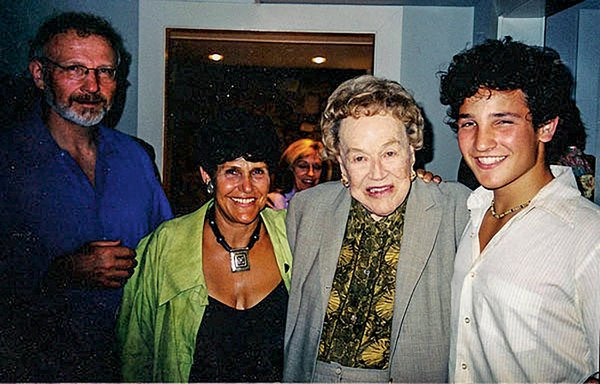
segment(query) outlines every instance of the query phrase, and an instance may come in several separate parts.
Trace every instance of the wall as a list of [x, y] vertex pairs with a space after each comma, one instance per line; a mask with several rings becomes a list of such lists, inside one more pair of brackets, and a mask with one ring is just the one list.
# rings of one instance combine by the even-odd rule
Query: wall
[[577, 69], [577, 48], [579, 16], [579, 10], [575, 8], [570, 8], [547, 18], [545, 36], [545, 44], [558, 51], [562, 59], [575, 74]]
[[580, 11], [579, 20], [579, 34], [577, 53], [576, 98], [588, 135], [586, 147], [586, 152], [596, 156], [596, 175], [595, 202], [600, 204], [600, 136], [599, 132], [600, 128], [600, 39], [600, 10], [586, 9]]
[[475, 45], [483, 42], [488, 39], [497, 37], [498, 23], [498, 17], [497, 0], [479, 0], [474, 7], [474, 18], [473, 40]]
[[22, 1], [0, 0], [0, 15], [2, 15], [2, 24], [0, 28], [3, 37], [0, 41], [0, 72], [12, 74], [23, 73], [27, 66], [28, 41], [33, 38], [38, 27], [45, 18], [52, 14], [64, 11], [77, 11], [93, 13], [107, 18], [121, 34], [127, 48], [132, 54], [133, 58], [129, 78], [131, 85], [128, 90], [126, 106], [117, 129], [132, 135], [137, 135], [137, 102], [138, 94], [137, 85], [138, 63], [138, 0], [32, 0]]
[[497, 39], [506, 36], [512, 36], [516, 40], [527, 44], [540, 46], [544, 45], [545, 18], [518, 18], [499, 16], [498, 21], [498, 28]]
[[598, 132], [600, 128], [600, 40], [596, 37], [600, 36], [600, 2], [587, 0], [579, 5], [560, 12], [548, 18], [546, 22], [546, 45], [557, 50], [566, 64], [570, 67], [576, 80], [575, 96], [588, 135], [585, 152], [596, 156], [596, 175], [595, 202], [600, 204], [600, 136]]
[[441, 70], [445, 70], [454, 54], [472, 45], [473, 32], [473, 7], [405, 7], [404, 12], [402, 39], [401, 73], [400, 82], [406, 87], [413, 92], [416, 99], [422, 107], [427, 119], [431, 125], [433, 140], [430, 144], [426, 139], [427, 147], [421, 150], [427, 157], [429, 149], [433, 150], [432, 157], [426, 167], [433, 172], [442, 176], [445, 181], [456, 180], [459, 161], [461, 156], [457, 146], [456, 136], [444, 122], [446, 117], [446, 109], [439, 101], [439, 78], [436, 74]]

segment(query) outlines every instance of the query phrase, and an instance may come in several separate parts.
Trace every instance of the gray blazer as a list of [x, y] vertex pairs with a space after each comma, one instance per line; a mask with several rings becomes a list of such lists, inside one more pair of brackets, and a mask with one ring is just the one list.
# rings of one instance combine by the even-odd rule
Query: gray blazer
[[[458, 183], [427, 184], [418, 179], [413, 183], [408, 199], [405, 217], [404, 232], [398, 264], [390, 356], [390, 380], [397, 382], [446, 382], [450, 336], [450, 288], [455, 252], [468, 218], [466, 202], [470, 190]], [[284, 381], [299, 382], [312, 382], [323, 323], [351, 204], [350, 192], [338, 182], [329, 182], [296, 194], [290, 204], [286, 221], [288, 238], [294, 257], [285, 336]]]

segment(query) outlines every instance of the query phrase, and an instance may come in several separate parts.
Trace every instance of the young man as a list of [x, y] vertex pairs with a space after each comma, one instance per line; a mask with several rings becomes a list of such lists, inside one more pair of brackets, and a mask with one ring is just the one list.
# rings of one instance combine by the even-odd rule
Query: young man
[[25, 119], [3, 130], [0, 140], [0, 327], [0, 381], [110, 381], [119, 379], [116, 353], [113, 348], [115, 318], [124, 285], [136, 266], [134, 249], [140, 239], [173, 214], [154, 172], [153, 164], [144, 150], [130, 137], [100, 124], [110, 109], [118, 89], [126, 86], [125, 76], [131, 55], [123, 47], [122, 39], [107, 21], [89, 14], [65, 13], [51, 18], [41, 26], [31, 45], [29, 70], [35, 85], [42, 94], [40, 106]]
[[457, 131], [459, 146], [465, 160], [482, 186], [473, 192], [467, 202], [472, 216], [458, 248], [452, 285], [452, 331], [449, 372], [451, 380], [459, 382], [583, 382], [597, 374], [599, 361], [600, 305], [600, 209], [580, 195], [570, 168], [549, 166], [548, 158], [565, 146], [572, 127], [563, 125], [562, 117], [577, 108], [571, 98], [572, 75], [554, 50], [522, 44], [508, 37], [501, 41], [492, 40], [456, 55], [441, 79], [441, 102], [448, 106], [449, 125]]

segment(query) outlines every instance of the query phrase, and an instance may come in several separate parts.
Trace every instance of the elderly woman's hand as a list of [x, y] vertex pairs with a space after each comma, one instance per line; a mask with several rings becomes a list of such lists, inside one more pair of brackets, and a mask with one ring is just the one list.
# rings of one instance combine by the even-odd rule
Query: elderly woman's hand
[[438, 184], [442, 182], [442, 178], [438, 175], [435, 175], [432, 173], [423, 169], [417, 169], [416, 171], [417, 177], [427, 183], [434, 182]]

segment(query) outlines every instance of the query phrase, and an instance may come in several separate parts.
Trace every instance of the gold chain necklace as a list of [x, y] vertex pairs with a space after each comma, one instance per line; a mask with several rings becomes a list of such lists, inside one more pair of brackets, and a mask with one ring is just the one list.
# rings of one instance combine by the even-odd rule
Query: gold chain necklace
[[516, 212], [526, 207], [530, 204], [531, 200], [528, 200], [528, 201], [501, 213], [500, 214], [496, 213], [494, 205], [495, 201], [493, 199], [490, 206], [491, 210], [491, 213], [493, 217], [499, 220], [508, 215], [514, 212]]

